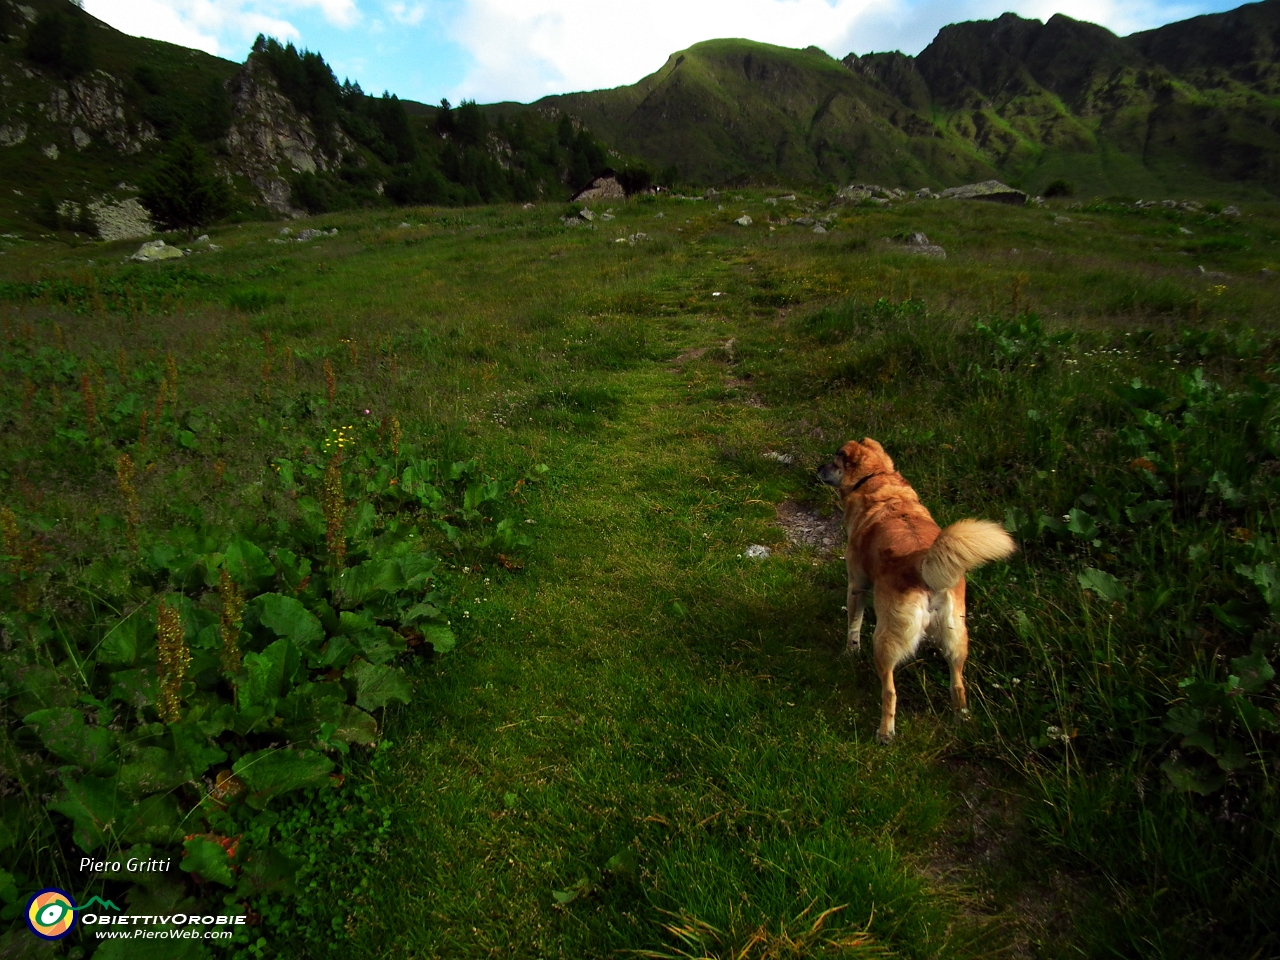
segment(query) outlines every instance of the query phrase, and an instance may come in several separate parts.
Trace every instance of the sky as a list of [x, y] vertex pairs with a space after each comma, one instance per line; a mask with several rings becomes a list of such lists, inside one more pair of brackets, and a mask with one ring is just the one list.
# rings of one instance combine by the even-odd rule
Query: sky
[[670, 54], [703, 40], [732, 36], [793, 47], [819, 46], [834, 57], [890, 50], [918, 54], [948, 22], [993, 18], [1007, 11], [1044, 21], [1057, 12], [1106, 26], [1120, 35], [1239, 5], [1226, 0], [914, 0], [560, 0], [83, 0], [84, 9], [123, 32], [169, 41], [242, 62], [259, 32], [322, 53], [340, 79], [350, 78], [371, 93], [388, 92], [427, 103], [473, 99], [483, 103], [510, 100], [530, 102], [548, 94], [630, 85], [661, 67]]

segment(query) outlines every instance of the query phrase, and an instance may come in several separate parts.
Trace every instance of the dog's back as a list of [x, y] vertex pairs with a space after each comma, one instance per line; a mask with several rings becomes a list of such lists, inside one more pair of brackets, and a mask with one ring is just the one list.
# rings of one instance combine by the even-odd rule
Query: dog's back
[[938, 643], [950, 664], [953, 702], [960, 712], [967, 708], [962, 672], [969, 645], [965, 615], [965, 573], [983, 563], [1011, 555], [1015, 548], [1011, 537], [994, 522], [963, 519], [941, 530], [908, 482], [895, 469], [892, 460], [876, 440], [846, 443], [833, 461], [820, 469], [820, 479], [840, 490], [848, 536], [846, 558], [849, 580], [847, 653], [859, 648], [865, 591], [874, 584], [876, 602], [875, 661], [882, 683], [882, 716], [879, 735], [884, 742], [893, 736], [897, 697], [892, 673], [898, 664], [913, 654], [926, 635]]

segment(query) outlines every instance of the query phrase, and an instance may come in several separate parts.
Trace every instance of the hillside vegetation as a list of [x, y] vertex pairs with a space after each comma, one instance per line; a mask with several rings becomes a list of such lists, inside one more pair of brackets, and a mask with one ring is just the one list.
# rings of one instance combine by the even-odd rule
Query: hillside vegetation
[[[12, 243], [0, 263], [0, 530], [0, 852], [6, 953], [29, 945], [21, 904], [46, 884], [146, 915], [244, 913], [253, 919], [211, 956], [563, 957], [992, 956], [1266, 957], [1277, 951], [1277, 470], [1276, 210], [1247, 204], [1240, 219], [1203, 210], [1053, 202], [1043, 209], [915, 199], [875, 207], [746, 192], [705, 201], [644, 197], [597, 207], [594, 224], [564, 225], [561, 204], [343, 212], [300, 224], [327, 231], [309, 243], [284, 242], [273, 225], [224, 226], [183, 263], [120, 264], [132, 244], [103, 245], [96, 264], [58, 244]], [[951, 718], [943, 663], [929, 652], [900, 673], [899, 740], [877, 746], [878, 683], [868, 659], [842, 660], [845, 585], [831, 498], [814, 471], [845, 438], [877, 437], [941, 522], [974, 515], [1005, 523], [1021, 550], [970, 578], [972, 721]], [[77, 871], [81, 857], [172, 857], [171, 873], [145, 878]], [[113, 942], [94, 956], [146, 960], [145, 944]], [[899, 240], [922, 230], [948, 257], [921, 256]]]
[[1046, 23], [1015, 16], [949, 25], [916, 58], [897, 53], [852, 54], [838, 63], [816, 47], [799, 51], [743, 40], [711, 40], [672, 55], [661, 69], [631, 87], [543, 98], [538, 108], [559, 107], [580, 116], [609, 143], [692, 182], [811, 181], [842, 183], [859, 180], [899, 187], [944, 186], [996, 176], [1038, 193], [1055, 179], [1066, 178], [1083, 194], [1244, 196], [1280, 187], [1275, 47], [1280, 31], [1280, 1], [1267, 0], [1229, 12], [1203, 16], [1123, 38], [1095, 25], [1057, 14]]

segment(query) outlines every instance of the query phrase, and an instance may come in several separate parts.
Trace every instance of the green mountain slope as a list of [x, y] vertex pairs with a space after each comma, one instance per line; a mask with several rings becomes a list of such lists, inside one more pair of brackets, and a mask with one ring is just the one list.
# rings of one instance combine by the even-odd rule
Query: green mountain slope
[[776, 179], [838, 182], [859, 179], [903, 187], [940, 186], [998, 175], [1034, 191], [1063, 176], [1088, 192], [1240, 194], [1280, 191], [1280, 67], [1275, 60], [1280, 28], [1280, 0], [1268, 0], [1223, 14], [1205, 16], [1122, 38], [1099, 26], [1058, 15], [1043, 23], [1014, 15], [947, 26], [918, 57], [885, 52], [835, 61], [816, 48], [799, 51], [743, 40], [710, 40], [673, 55], [660, 70], [629, 87], [543, 98], [534, 107], [564, 110], [582, 119], [618, 148], [694, 182]]

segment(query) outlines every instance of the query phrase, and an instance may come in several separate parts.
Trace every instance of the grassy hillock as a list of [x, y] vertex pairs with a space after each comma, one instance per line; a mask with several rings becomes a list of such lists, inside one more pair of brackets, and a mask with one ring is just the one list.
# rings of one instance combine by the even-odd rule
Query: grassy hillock
[[[251, 956], [931, 956], [1268, 956], [1276, 951], [1277, 565], [1276, 209], [1247, 203], [1239, 219], [1205, 210], [1052, 202], [1042, 210], [940, 201], [829, 207], [820, 194], [787, 201], [752, 190], [706, 202], [647, 197], [597, 207], [594, 225], [564, 226], [562, 204], [347, 212], [298, 224], [339, 231], [301, 244], [260, 223], [213, 229], [213, 250], [174, 264], [120, 264], [126, 245], [104, 246], [94, 265], [59, 244], [10, 243], [0, 261], [0, 482], [4, 543], [0, 566], [0, 852], [6, 952], [28, 944], [21, 905], [46, 884], [147, 914], [245, 912], [252, 921], [208, 955]], [[877, 746], [878, 683], [867, 659], [843, 660], [844, 562], [779, 515], [830, 530], [833, 501], [813, 472], [845, 438], [877, 437], [941, 522], [977, 515], [1006, 523], [1021, 551], [970, 578], [972, 720], [951, 717], [943, 662], [928, 652], [900, 674], [899, 740]], [[173, 857], [172, 872], [144, 879], [77, 871], [85, 853]], [[924, 258], [898, 240], [918, 230], [948, 251]], [[114, 942], [94, 955], [146, 958], [146, 944]]]
[[1055, 14], [1047, 23], [1006, 14], [997, 19], [949, 25], [915, 58], [896, 53], [851, 54], [838, 64], [817, 48], [799, 51], [743, 40], [710, 40], [673, 55], [660, 70], [630, 87], [544, 98], [539, 104], [580, 115], [609, 142], [686, 181], [715, 183], [802, 179], [842, 184], [854, 179], [908, 188], [950, 186], [995, 175], [1037, 193], [1060, 178], [1085, 195], [1241, 197], [1268, 195], [1278, 187], [1274, 44], [1280, 22], [1280, 4], [1268, 0], [1227, 13], [1210, 15], [1121, 38], [1098, 26]]

